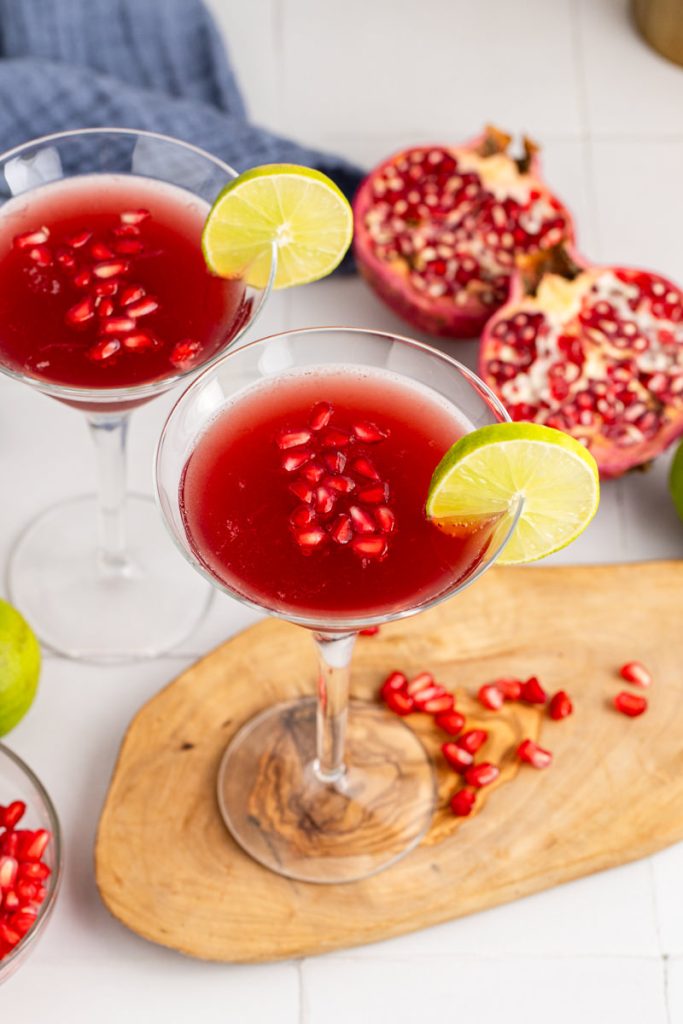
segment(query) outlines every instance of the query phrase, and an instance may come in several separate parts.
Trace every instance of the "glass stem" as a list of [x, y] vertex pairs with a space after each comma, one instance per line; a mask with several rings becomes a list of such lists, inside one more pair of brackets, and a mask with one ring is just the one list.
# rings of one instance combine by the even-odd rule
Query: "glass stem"
[[118, 414], [89, 414], [87, 418], [89, 429], [95, 445], [98, 477], [98, 561], [100, 569], [105, 575], [116, 576], [124, 575], [129, 565], [126, 549], [125, 521], [126, 471], [126, 447], [129, 413]]
[[315, 773], [321, 781], [331, 783], [339, 780], [345, 772], [344, 758], [347, 716], [349, 696], [351, 662], [356, 634], [328, 634], [317, 632], [314, 636], [319, 662], [317, 697], [317, 720]]

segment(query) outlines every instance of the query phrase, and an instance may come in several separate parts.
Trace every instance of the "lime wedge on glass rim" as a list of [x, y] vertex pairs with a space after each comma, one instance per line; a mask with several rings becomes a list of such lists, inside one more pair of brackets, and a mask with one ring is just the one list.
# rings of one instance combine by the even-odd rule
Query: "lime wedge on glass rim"
[[445, 530], [460, 523], [473, 523], [498, 517], [509, 529], [517, 512], [518, 517], [514, 530], [498, 560], [502, 564], [519, 564], [540, 559], [566, 546], [580, 535], [595, 515], [599, 502], [599, 478], [597, 466], [591, 454], [574, 438], [558, 430], [541, 425], [520, 422], [489, 425], [465, 435], [448, 450], [433, 474], [426, 505], [426, 515]]
[[298, 165], [272, 164], [253, 168], [239, 175], [224, 188], [212, 206], [203, 230], [202, 245], [205, 261], [212, 272], [222, 277], [242, 277], [248, 285], [261, 288], [267, 285], [271, 272], [273, 242], [277, 247], [277, 265], [273, 288], [280, 289], [315, 281], [331, 273], [343, 258], [351, 242], [353, 231], [353, 216], [349, 202], [339, 188], [324, 174], [314, 169]]

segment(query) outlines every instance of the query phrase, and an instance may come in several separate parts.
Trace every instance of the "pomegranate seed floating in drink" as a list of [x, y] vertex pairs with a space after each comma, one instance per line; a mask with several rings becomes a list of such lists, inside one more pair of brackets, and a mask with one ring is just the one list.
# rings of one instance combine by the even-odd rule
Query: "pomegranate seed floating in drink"
[[[466, 529], [457, 537], [440, 530], [425, 517], [424, 501], [432, 471], [463, 427], [446, 409], [429, 396], [381, 371], [356, 376], [340, 369], [280, 378], [276, 388], [254, 389], [237, 399], [208, 426], [189, 458], [180, 490], [187, 535], [199, 559], [213, 575], [261, 605], [283, 611], [311, 612], [327, 616], [379, 616], [437, 595], [457, 578], [466, 579], [481, 562], [493, 534], [494, 520]], [[431, 714], [450, 712], [453, 698], [430, 677], [411, 682], [402, 696], [391, 693], [387, 699], [398, 713], [410, 713], [413, 707]]]
[[509, 300], [485, 327], [480, 350], [480, 375], [499, 396], [514, 420], [531, 420], [572, 433], [593, 454], [603, 477], [616, 477], [658, 455], [683, 432], [683, 291], [666, 278], [649, 272], [618, 267], [590, 265], [565, 248], [559, 247], [525, 260], [513, 279]]
[[243, 320], [244, 286], [240, 280], [224, 280], [208, 272], [199, 243], [208, 206], [179, 187], [141, 178], [96, 175], [48, 185], [32, 191], [30, 205], [20, 198], [4, 204], [0, 221], [0, 271], [4, 283], [0, 299], [0, 360], [9, 368], [56, 384], [92, 388], [130, 387], [158, 380], [202, 364], [224, 346]]
[[536, 145], [524, 139], [524, 154], [516, 160], [507, 153], [511, 137], [489, 126], [481, 137], [463, 146], [420, 146], [398, 153], [373, 170], [359, 189], [354, 202], [355, 253], [358, 266], [373, 288], [397, 313], [422, 330], [448, 338], [474, 337], [507, 296], [510, 276], [517, 254], [534, 252], [574, 237], [570, 214], [540, 178]]

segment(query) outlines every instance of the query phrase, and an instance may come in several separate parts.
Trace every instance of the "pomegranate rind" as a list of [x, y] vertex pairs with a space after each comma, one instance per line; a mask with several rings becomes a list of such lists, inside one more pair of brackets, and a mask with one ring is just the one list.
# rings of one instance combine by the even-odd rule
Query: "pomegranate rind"
[[526, 423], [500, 423], [481, 428], [464, 436], [449, 449], [434, 472], [427, 497], [426, 514], [440, 528], [448, 530], [453, 523], [471, 522], [486, 517], [499, 520], [492, 549], [501, 564], [521, 564], [543, 558], [569, 545], [584, 531], [593, 518], [599, 505], [600, 489], [598, 468], [591, 454], [574, 438], [550, 427]]
[[[648, 348], [640, 353], [627, 348], [617, 351], [607, 337], [602, 345], [578, 319], [582, 305], [588, 301], [593, 288], [605, 289], [605, 282], [619, 283], [624, 292], [637, 280], [649, 282], [667, 296], [675, 296], [683, 308], [683, 291], [671, 280], [647, 270], [590, 264], [569, 246], [563, 247], [567, 258], [580, 271], [570, 282], [553, 272], [541, 274], [532, 293], [528, 295], [526, 269], [522, 265], [512, 277], [509, 299], [488, 322], [483, 333], [479, 353], [479, 374], [510, 412], [514, 419], [551, 423], [580, 440], [595, 457], [602, 479], [616, 478], [634, 468], [652, 461], [683, 434], [683, 319], [672, 323], [652, 317], [652, 326], [641, 331], [648, 339]], [[628, 406], [616, 406], [616, 426], [624, 425], [631, 435], [627, 445], [616, 443], [602, 415], [592, 407], [592, 422], [577, 422], [575, 396], [590, 387], [610, 384], [609, 374], [621, 363], [630, 362], [638, 370], [629, 374], [621, 385], [634, 393], [631, 408], [640, 403], [640, 412], [657, 415], [658, 427], [648, 436], [627, 421]], [[558, 337], [577, 338], [588, 371], [569, 383], [568, 395], [558, 401], [552, 397], [549, 367], [565, 359], [557, 354], [549, 355]], [[534, 340], [532, 363], [518, 367], [516, 349], [505, 344], [504, 327], [520, 316], [544, 319], [538, 333], [548, 330], [550, 340], [542, 340], [545, 365], [538, 359], [538, 341]], [[659, 348], [661, 333], [669, 325], [677, 334], [667, 348], [669, 355], [667, 373], [675, 372], [677, 393], [663, 401], [648, 382], [664, 375], [655, 368], [655, 360], [662, 358]], [[492, 370], [493, 365], [504, 374], [510, 366], [510, 379], [501, 381]], [[556, 417], [566, 418], [564, 409], [573, 421], [561, 424]], [[646, 316], [647, 310], [639, 310], [638, 317]]]
[[[503, 134], [490, 130], [459, 146], [445, 146], [441, 144], [425, 144], [394, 153], [371, 171], [361, 184], [353, 200], [354, 226], [354, 253], [358, 270], [378, 296], [403, 319], [426, 334], [452, 339], [467, 339], [477, 337], [500, 303], [487, 305], [482, 302], [475, 288], [462, 287], [457, 293], [457, 303], [453, 296], [436, 297], [417, 290], [409, 281], [410, 269], [405, 259], [382, 260], [375, 252], [375, 245], [365, 221], [376, 204], [372, 183], [389, 168], [416, 151], [440, 150], [457, 160], [461, 157], [472, 158], [492, 134], [505, 141]], [[557, 204], [557, 208], [564, 221], [563, 238], [570, 242], [574, 236], [573, 220], [569, 211], [548, 188], [541, 176], [537, 147], [528, 144], [528, 168], [518, 176], [525, 190], [533, 191]], [[506, 161], [512, 169], [516, 162], [502, 148], [492, 156]], [[479, 155], [482, 164], [492, 157]]]
[[252, 287], [265, 288], [271, 282], [275, 290], [317, 281], [330, 274], [339, 264], [350, 246], [353, 234], [353, 216], [350, 204], [338, 186], [322, 172], [308, 167], [290, 164], [271, 164], [253, 168], [239, 175], [222, 190], [210, 210], [202, 235], [202, 249], [207, 266], [213, 273], [226, 278], [242, 278]]

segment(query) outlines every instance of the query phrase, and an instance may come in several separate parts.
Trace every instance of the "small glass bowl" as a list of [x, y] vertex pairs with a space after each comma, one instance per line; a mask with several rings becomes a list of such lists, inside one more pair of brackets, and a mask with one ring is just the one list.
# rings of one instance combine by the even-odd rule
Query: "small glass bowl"
[[46, 829], [51, 832], [52, 838], [46, 849], [43, 859], [52, 870], [46, 882], [47, 894], [39, 910], [35, 923], [14, 949], [0, 961], [0, 984], [7, 980], [29, 956], [44, 929], [54, 907], [62, 876], [62, 842], [59, 821], [51, 799], [40, 781], [28, 766], [4, 744], [0, 743], [0, 803], [4, 806], [17, 799], [25, 802], [27, 809], [17, 828]]

